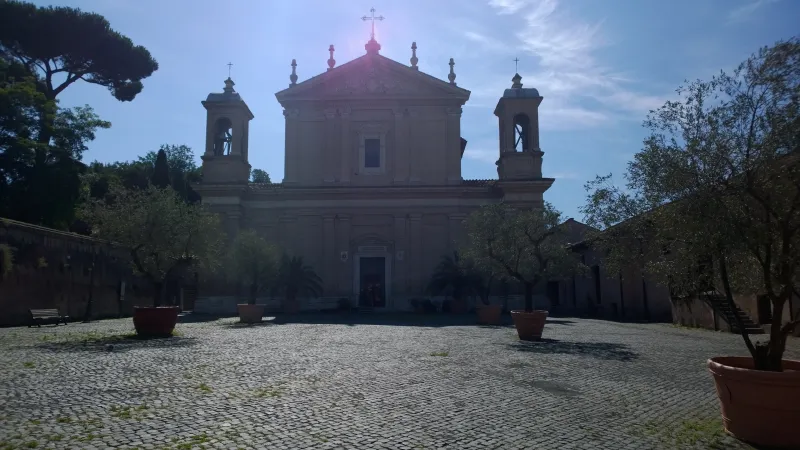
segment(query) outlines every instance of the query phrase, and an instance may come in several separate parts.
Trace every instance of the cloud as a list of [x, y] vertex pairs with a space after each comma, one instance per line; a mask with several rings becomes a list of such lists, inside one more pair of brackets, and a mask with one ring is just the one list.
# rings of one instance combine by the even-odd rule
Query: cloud
[[518, 11], [528, 3], [526, 0], [490, 0], [489, 5], [499, 10], [499, 14], [513, 14]]
[[748, 20], [757, 10], [770, 4], [780, 0], [751, 0], [751, 1], [731, 10], [728, 14], [728, 23], [740, 23]]
[[[667, 98], [642, 92], [630, 77], [621, 74], [604, 65], [596, 56], [599, 49], [609, 45], [602, 33], [603, 22], [591, 23], [572, 16], [557, 0], [489, 0], [489, 4], [499, 15], [516, 14], [522, 18], [522, 28], [516, 34], [518, 49], [536, 60], [535, 66], [526, 61], [520, 73], [525, 87], [537, 87], [546, 100], [542, 105], [541, 125], [543, 129], [577, 129], [597, 126], [611, 120], [630, 119], [641, 120], [647, 112], [663, 104]], [[485, 97], [496, 97], [498, 92], [510, 87], [508, 81], [493, 80], [488, 83], [481, 83], [482, 88], [473, 91], [473, 98], [480, 100]], [[462, 36], [476, 42], [482, 38], [496, 42], [502, 41], [469, 31], [463, 31]], [[591, 100], [587, 106], [585, 99]]]

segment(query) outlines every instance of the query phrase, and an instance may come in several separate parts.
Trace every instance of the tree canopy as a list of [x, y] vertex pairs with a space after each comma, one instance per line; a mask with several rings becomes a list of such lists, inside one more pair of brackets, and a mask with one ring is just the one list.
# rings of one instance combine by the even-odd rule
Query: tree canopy
[[134, 270], [151, 281], [154, 287], [154, 304], [159, 305], [162, 299], [164, 282], [190, 268], [206, 271], [214, 271], [220, 262], [223, 232], [220, 226], [218, 217], [200, 205], [189, 205], [171, 188], [161, 189], [151, 186], [144, 190], [127, 190], [117, 187], [113, 188], [108, 199], [89, 202], [82, 210], [82, 218], [92, 225], [92, 235], [123, 245], [129, 249]]
[[503, 204], [487, 205], [472, 213], [465, 222], [469, 240], [462, 253], [486, 273], [493, 274], [500, 274], [503, 278], [521, 283], [525, 288], [525, 311], [533, 310], [533, 287], [545, 280], [558, 280], [582, 270], [584, 265], [567, 249], [564, 229], [560, 225], [560, 214], [550, 203], [545, 203], [542, 209], [526, 210], [515, 209]]
[[264, 184], [270, 184], [271, 180], [267, 172], [261, 169], [251, 169], [251, 182], [255, 183]]
[[228, 278], [237, 283], [243, 283], [249, 287], [248, 303], [254, 304], [258, 295], [276, 283], [278, 273], [280, 253], [276, 247], [266, 241], [253, 230], [243, 230], [237, 236], [230, 247], [225, 267]]
[[[48, 99], [38, 90], [36, 76], [20, 64], [6, 61], [0, 58], [0, 216], [31, 223], [64, 229], [70, 225], [74, 216], [74, 207], [80, 196], [80, 175], [85, 169], [79, 158], [87, 148], [87, 142], [94, 139], [96, 130], [110, 127], [110, 123], [100, 119], [89, 106], [66, 109], [57, 107], [56, 102]], [[48, 142], [40, 142], [41, 122], [45, 116], [53, 124]]]
[[[798, 291], [800, 276], [800, 74], [800, 40], [794, 38], [762, 49], [744, 62], [731, 75], [723, 72], [709, 81], [696, 81], [678, 89], [679, 100], [669, 102], [649, 115], [645, 123], [650, 132], [642, 149], [628, 165], [625, 189], [611, 185], [609, 177], [600, 177], [587, 185], [589, 195], [584, 209], [588, 224], [608, 228], [595, 242], [606, 249], [612, 268], [633, 262], [646, 266], [647, 272], [669, 283], [675, 293], [697, 294], [709, 289], [722, 291], [730, 304], [734, 303], [733, 294], [761, 294], [770, 299], [774, 309], [769, 342], [753, 344], [745, 332], [743, 337], [759, 370], [780, 370], [786, 337], [797, 322], [782, 324], [784, 305]], [[626, 239], [635, 245], [618, 245]]]
[[142, 80], [150, 76], [159, 66], [146, 48], [136, 45], [127, 37], [112, 29], [109, 23], [103, 16], [69, 7], [41, 7], [21, 1], [7, 0], [0, 2], [0, 56], [7, 60], [15, 60], [40, 76], [40, 91], [49, 100], [53, 100], [70, 85], [79, 80], [106, 87], [119, 101], [131, 101], [143, 89]]

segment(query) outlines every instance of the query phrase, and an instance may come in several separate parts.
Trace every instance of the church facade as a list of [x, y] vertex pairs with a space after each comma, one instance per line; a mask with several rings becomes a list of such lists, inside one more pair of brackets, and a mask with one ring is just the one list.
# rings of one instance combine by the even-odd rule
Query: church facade
[[433, 270], [444, 255], [451, 255], [464, 237], [463, 220], [480, 206], [502, 201], [522, 208], [541, 208], [544, 193], [555, 180], [542, 177], [542, 152], [539, 146], [538, 108], [542, 98], [536, 89], [522, 87], [520, 75], [514, 75], [512, 87], [500, 93], [495, 113], [499, 122], [497, 180], [463, 180], [460, 166], [467, 144], [461, 129], [462, 106], [469, 100], [470, 92], [456, 84], [452, 58], [448, 82], [418, 71], [414, 43], [409, 66], [381, 56], [379, 44], [373, 38], [365, 45], [366, 54], [338, 67], [330, 54], [328, 71], [298, 83], [293, 60], [289, 87], [275, 94], [285, 119], [284, 177], [281, 183], [260, 184], [248, 183], [250, 170], [248, 132], [253, 115], [229, 78], [222, 93], [209, 95], [203, 105], [207, 111], [207, 130], [202, 183], [196, 187], [204, 204], [222, 216], [227, 233], [234, 235], [243, 229], [253, 229], [291, 255], [302, 256], [323, 280], [324, 297], [347, 298], [356, 306], [361, 292], [368, 286], [379, 286], [380, 295], [369, 302], [377, 310], [408, 310], [410, 298], [423, 296]]

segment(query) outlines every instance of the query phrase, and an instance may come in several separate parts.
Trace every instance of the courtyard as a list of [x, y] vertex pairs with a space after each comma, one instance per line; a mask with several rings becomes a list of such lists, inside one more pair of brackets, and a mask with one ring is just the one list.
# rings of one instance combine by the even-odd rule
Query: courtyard
[[[25, 448], [127, 449], [256, 448], [262, 449], [347, 448], [388, 449], [599, 449], [749, 448], [722, 433], [716, 396], [705, 363], [709, 356], [746, 353], [741, 337], [727, 333], [681, 328], [666, 324], [634, 324], [572, 318], [550, 318], [542, 342], [520, 343], [512, 326], [490, 327], [472, 325], [473, 316], [353, 315], [321, 314], [282, 318], [251, 326], [239, 325], [236, 318], [183, 317], [171, 339], [136, 340], [130, 318], [54, 327], [0, 329], [0, 449]], [[800, 341], [789, 340], [786, 358], [800, 358]]]

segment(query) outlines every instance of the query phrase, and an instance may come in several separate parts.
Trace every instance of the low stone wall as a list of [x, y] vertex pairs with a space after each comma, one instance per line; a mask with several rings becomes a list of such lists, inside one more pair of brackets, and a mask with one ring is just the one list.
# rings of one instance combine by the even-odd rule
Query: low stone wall
[[718, 315], [708, 303], [696, 297], [684, 298], [672, 300], [672, 311], [673, 323], [677, 325], [715, 330], [730, 330], [728, 323], [719, 315]]
[[0, 279], [0, 326], [15, 326], [29, 324], [29, 309], [55, 309], [74, 320], [83, 320], [91, 291], [92, 301], [91, 318], [119, 317], [132, 314], [133, 306], [152, 304], [148, 283], [132, 274], [125, 249], [89, 237], [0, 218], [0, 243], [13, 248], [14, 262], [10, 271]]

